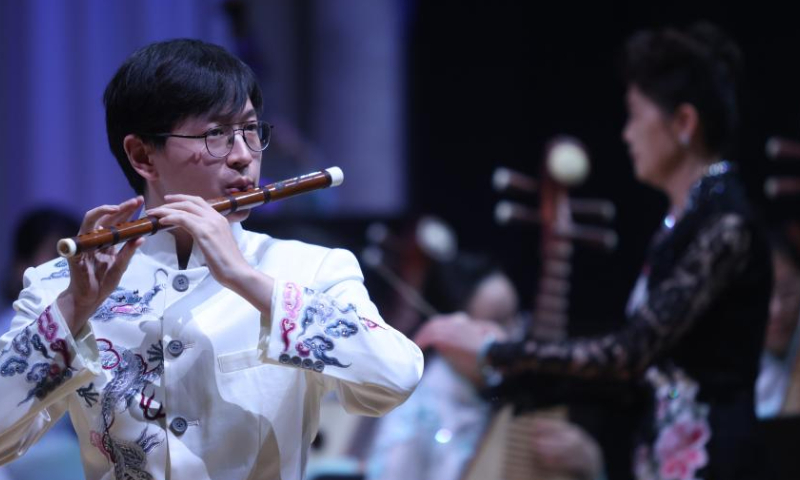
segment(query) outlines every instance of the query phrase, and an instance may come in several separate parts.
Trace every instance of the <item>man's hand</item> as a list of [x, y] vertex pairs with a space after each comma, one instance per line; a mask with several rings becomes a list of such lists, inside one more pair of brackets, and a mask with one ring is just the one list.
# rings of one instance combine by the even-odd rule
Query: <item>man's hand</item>
[[[61, 293], [57, 300], [58, 307], [67, 322], [72, 333], [75, 334], [81, 330], [89, 318], [118, 285], [136, 249], [145, 241], [142, 237], [128, 242], [118, 251], [114, 246], [78, 254], [68, 260], [70, 275], [70, 283], [66, 290]], [[81, 225], [79, 234], [84, 234], [102, 227], [114, 225], [126, 221], [143, 204], [143, 198], [139, 196], [128, 200], [118, 205], [106, 205], [95, 208], [86, 213]]]
[[270, 312], [272, 292], [274, 284], [273, 279], [255, 270], [244, 258], [232, 233], [230, 224], [226, 218], [214, 209], [202, 197], [180, 194], [164, 196], [166, 203], [158, 207], [148, 210], [146, 214], [158, 217], [161, 224], [179, 227], [188, 232], [203, 253], [211, 275], [222, 285], [236, 292], [265, 314]]

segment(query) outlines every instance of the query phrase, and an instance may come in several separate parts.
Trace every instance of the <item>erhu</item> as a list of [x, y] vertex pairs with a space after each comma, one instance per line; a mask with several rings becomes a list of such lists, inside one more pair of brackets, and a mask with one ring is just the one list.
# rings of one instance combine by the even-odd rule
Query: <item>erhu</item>
[[[343, 181], [343, 171], [338, 167], [333, 167], [320, 171], [314, 172], [284, 180], [261, 187], [208, 200], [209, 205], [221, 214], [226, 215], [237, 211], [249, 209], [274, 201], [325, 188], [339, 186]], [[144, 236], [153, 235], [159, 231], [172, 229], [174, 226], [161, 225], [157, 217], [148, 216], [140, 219], [102, 228], [71, 238], [64, 238], [58, 241], [57, 248], [59, 255], [68, 258], [80, 253], [108, 247]]]

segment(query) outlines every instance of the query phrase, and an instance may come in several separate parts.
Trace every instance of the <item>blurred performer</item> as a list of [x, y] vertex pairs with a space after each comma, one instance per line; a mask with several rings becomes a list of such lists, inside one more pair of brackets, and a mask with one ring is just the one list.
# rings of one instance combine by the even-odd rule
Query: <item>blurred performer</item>
[[[425, 373], [416, 391], [403, 405], [379, 420], [367, 466], [367, 479], [372, 480], [413, 479], [418, 480], [458, 480], [468, 462], [474, 454], [491, 414], [491, 406], [480, 394], [482, 377], [467, 378], [457, 373], [440, 357], [434, 356], [426, 362]], [[518, 294], [508, 277], [486, 257], [462, 253], [451, 262], [438, 264], [430, 271], [425, 282], [424, 297], [439, 311], [464, 311], [466, 316], [493, 322], [507, 330], [515, 330], [517, 323]]]
[[[41, 207], [26, 213], [19, 222], [14, 231], [14, 248], [10, 266], [3, 288], [3, 310], [0, 314], [0, 334], [8, 331], [14, 311], [11, 305], [17, 298], [23, 287], [23, 274], [27, 268], [37, 266], [53, 258], [56, 252], [55, 246], [58, 239], [73, 235], [78, 230], [80, 223], [78, 219], [67, 213], [55, 208]], [[65, 276], [67, 272], [66, 260], [62, 260]]]
[[650, 387], [649, 414], [642, 419], [642, 433], [634, 453], [634, 471], [638, 479], [704, 478], [718, 480], [762, 478], [758, 442], [754, 439], [755, 425], [754, 390], [768, 313], [772, 276], [767, 237], [748, 203], [733, 166], [722, 159], [737, 122], [737, 82], [740, 54], [733, 42], [711, 24], [696, 24], [685, 30], [668, 29], [640, 32], [627, 42], [626, 68], [628, 120], [623, 133], [639, 180], [666, 193], [670, 204], [661, 229], [654, 235], [640, 280], [632, 293], [628, 325], [620, 331], [595, 338], [574, 338], [556, 342], [503, 342], [500, 328], [489, 334], [492, 325], [451, 316], [432, 321], [416, 337], [421, 348], [434, 347], [461, 371], [493, 370], [506, 374], [530, 371], [596, 379], [640, 379]]
[[798, 325], [800, 318], [800, 258], [794, 246], [787, 241], [782, 233], [776, 233], [773, 237], [772, 245], [773, 249], [774, 287], [770, 304], [770, 317], [767, 327], [760, 371], [757, 382], [757, 413], [759, 418], [769, 418], [789, 413], [794, 414], [800, 413], [796, 411], [786, 411], [785, 400], [800, 341], [800, 329]]

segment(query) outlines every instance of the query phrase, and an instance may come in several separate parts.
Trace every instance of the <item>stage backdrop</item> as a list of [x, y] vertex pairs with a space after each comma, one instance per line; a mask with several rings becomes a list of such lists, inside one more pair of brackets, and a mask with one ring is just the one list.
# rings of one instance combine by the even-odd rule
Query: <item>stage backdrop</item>
[[[22, 2], [0, 1], [0, 212], [0, 251], [7, 252], [13, 228], [22, 213], [39, 205], [57, 205], [80, 216], [92, 206], [124, 200], [133, 194], [107, 146], [102, 95], [106, 84], [123, 60], [134, 50], [153, 41], [181, 37], [197, 38], [219, 44], [243, 57], [256, 70], [265, 91], [265, 119], [275, 124], [274, 145], [263, 158], [262, 181], [277, 180], [338, 164], [346, 173], [346, 186], [261, 211], [256, 215], [385, 215], [400, 212], [405, 203], [404, 130], [404, 27], [406, 2], [391, 0], [372, 2], [349, 0], [334, 2], [314, 1], [133, 0], [112, 2], [101, 0], [34, 0]], [[0, 254], [0, 267], [8, 261]]]

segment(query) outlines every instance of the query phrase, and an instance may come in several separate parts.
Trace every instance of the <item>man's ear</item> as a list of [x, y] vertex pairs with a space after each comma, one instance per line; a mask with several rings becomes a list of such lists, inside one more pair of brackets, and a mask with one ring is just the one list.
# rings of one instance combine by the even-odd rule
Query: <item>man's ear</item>
[[133, 134], [128, 134], [123, 141], [123, 146], [129, 161], [133, 169], [146, 180], [155, 180], [159, 176], [156, 168], [150, 157], [152, 147], [144, 143], [140, 137]]

